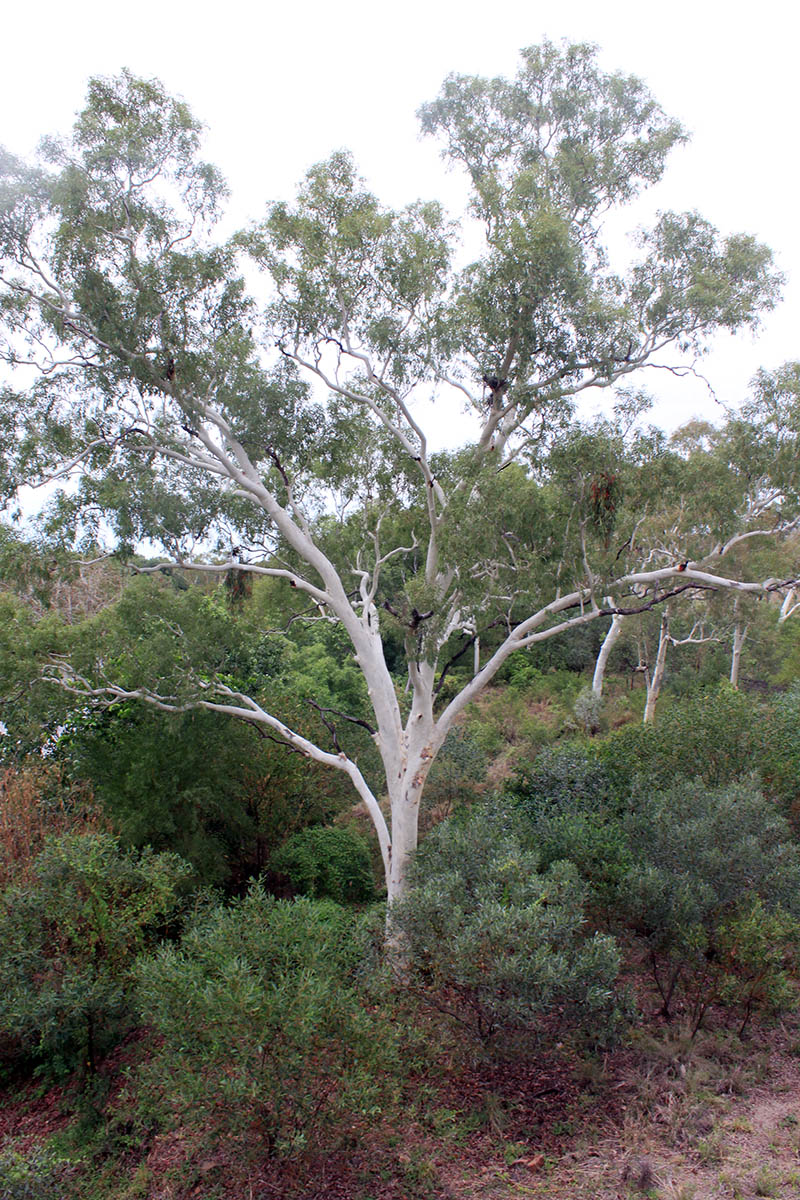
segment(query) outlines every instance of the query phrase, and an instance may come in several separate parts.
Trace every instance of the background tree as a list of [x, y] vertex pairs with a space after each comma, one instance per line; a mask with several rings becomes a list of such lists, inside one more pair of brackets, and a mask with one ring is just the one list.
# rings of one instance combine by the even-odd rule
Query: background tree
[[[482, 248], [465, 268], [454, 267], [455, 230], [437, 203], [419, 202], [392, 212], [366, 191], [348, 155], [339, 152], [309, 172], [294, 203], [274, 203], [259, 226], [220, 246], [210, 235], [225, 191], [218, 173], [199, 157], [199, 126], [183, 103], [170, 99], [156, 82], [94, 79], [70, 140], [45, 142], [41, 165], [30, 167], [4, 155], [0, 196], [0, 271], [5, 357], [18, 371], [2, 402], [17, 448], [11, 470], [14, 482], [78, 478], [49, 505], [48, 523], [86, 544], [108, 530], [123, 551], [146, 537], [165, 548], [166, 561], [219, 575], [239, 571], [282, 580], [342, 630], [365, 681], [372, 713], [366, 724], [380, 756], [392, 816], [388, 825], [373, 787], [343, 740], [353, 714], [328, 715], [326, 739], [312, 739], [291, 727], [233, 674], [193, 672], [179, 648], [147, 674], [136, 660], [53, 664], [51, 676], [86, 697], [147, 700], [168, 712], [195, 706], [243, 717], [349, 777], [377, 828], [391, 901], [403, 892], [427, 773], [454, 722], [514, 652], [631, 604], [658, 604], [678, 576], [679, 563], [648, 567], [613, 551], [609, 521], [564, 523], [563, 507], [541, 474], [550, 437], [574, 420], [574, 397], [590, 388], [608, 388], [671, 350], [680, 357], [698, 354], [715, 330], [751, 327], [776, 300], [780, 281], [767, 250], [749, 236], [722, 237], [696, 213], [663, 215], [640, 238], [640, 258], [624, 273], [612, 272], [601, 236], [603, 219], [663, 174], [667, 153], [685, 137], [637, 79], [601, 72], [592, 47], [543, 45], [526, 49], [514, 80], [449, 77], [438, 99], [421, 110], [423, 130], [442, 139], [445, 158], [465, 171]], [[446, 388], [461, 398], [474, 434], [458, 452], [434, 453], [423, 427], [424, 405]], [[437, 709], [437, 691], [459, 634], [478, 635], [488, 625], [503, 634], [474, 677]], [[762, 594], [768, 585], [721, 576], [717, 549], [683, 569], [681, 581]], [[381, 639], [387, 624], [404, 650], [409, 694], [399, 699]], [[268, 302], [259, 308], [236, 264], [240, 252], [265, 271]]]

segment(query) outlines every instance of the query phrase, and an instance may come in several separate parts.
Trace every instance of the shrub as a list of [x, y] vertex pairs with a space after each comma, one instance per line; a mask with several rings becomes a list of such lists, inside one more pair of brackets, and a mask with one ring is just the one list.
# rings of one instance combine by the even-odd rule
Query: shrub
[[4, 981], [0, 999], [0, 1029], [17, 1053], [30, 1056], [52, 1070], [70, 1070], [82, 1062], [93, 1072], [98, 1054], [120, 1019], [129, 1018], [133, 963], [136, 955], [152, 941], [176, 906], [178, 893], [189, 874], [189, 867], [172, 854], [121, 852], [117, 840], [107, 833], [70, 834], [47, 842], [26, 884], [8, 887], [0, 896], [0, 972]]
[[747, 776], [760, 765], [763, 743], [763, 718], [751, 698], [724, 684], [662, 709], [655, 724], [626, 727], [605, 740], [599, 748], [599, 754], [613, 788], [621, 795], [630, 795], [640, 784], [661, 790], [668, 788], [677, 780], [699, 778], [710, 787], [720, 787]]
[[742, 1016], [738, 1032], [743, 1035], [754, 1013], [758, 1011], [780, 1012], [796, 1004], [797, 994], [791, 978], [796, 969], [799, 928], [797, 920], [781, 910], [769, 913], [758, 896], [750, 902], [742, 903], [733, 917], [722, 926], [719, 949], [720, 973], [718, 988], [721, 1003], [738, 1008]]
[[287, 877], [293, 893], [318, 898], [328, 897], [340, 904], [364, 902], [374, 899], [375, 889], [369, 845], [361, 835], [349, 828], [314, 826], [300, 831], [289, 838], [270, 858], [270, 870]]
[[198, 879], [209, 886], [234, 886], [264, 869], [270, 854], [286, 836], [311, 823], [328, 821], [344, 806], [346, 790], [333, 774], [297, 755], [286, 754], [242, 722], [199, 711], [170, 716], [131, 701], [111, 709], [75, 715], [59, 744], [75, 775], [90, 781], [100, 804], [126, 845], [176, 853], [191, 864]]
[[[782, 921], [800, 916], [800, 850], [791, 842], [789, 826], [751, 781], [709, 791], [699, 783], [687, 784], [644, 798], [624, 823], [633, 865], [620, 886], [620, 911], [648, 946], [654, 977], [662, 998], [664, 1015], [670, 1015], [673, 995], [679, 986], [690, 997], [698, 1020], [717, 996], [734, 995], [730, 985], [720, 987], [720, 970], [746, 983], [768, 937], [770, 913]], [[732, 930], [746, 930], [751, 949], [733, 952]], [[753, 1009], [758, 1003], [757, 988], [748, 1002]]]
[[545, 812], [570, 811], [578, 804], [582, 811], [600, 811], [612, 804], [613, 790], [611, 777], [594, 747], [576, 741], [563, 743], [542, 750], [531, 763], [520, 766], [506, 786], [506, 794], [528, 817], [536, 817]]
[[481, 808], [460, 822], [451, 820], [440, 824], [419, 849], [412, 871], [410, 895], [392, 911], [395, 928], [406, 946], [408, 957], [408, 985], [428, 1003], [484, 1043], [513, 1032], [542, 1033], [548, 1024], [583, 1029], [595, 1036], [604, 1036], [614, 1024], [616, 1013], [614, 986], [619, 964], [614, 940], [601, 934], [587, 937], [583, 909], [586, 894], [574, 868], [568, 863], [556, 863], [545, 873], [539, 875], [537, 855], [524, 849], [511, 831], [509, 816]]
[[769, 794], [774, 797], [796, 828], [800, 822], [800, 686], [796, 685], [775, 702], [766, 720], [762, 769], [766, 788]]
[[519, 770], [506, 787], [506, 795], [513, 802], [517, 832], [524, 845], [536, 851], [541, 870], [562, 859], [571, 861], [591, 888], [594, 899], [609, 910], [614, 904], [618, 885], [630, 866], [627, 843], [618, 815], [607, 772], [594, 750], [581, 743], [566, 743], [542, 752], [531, 765]]
[[8, 1149], [0, 1153], [0, 1196], [5, 1200], [65, 1200], [70, 1195], [77, 1195], [70, 1185], [71, 1177], [74, 1173], [69, 1162], [46, 1150], [38, 1149], [28, 1150], [23, 1154]]
[[273, 1153], [287, 1154], [322, 1145], [346, 1111], [377, 1113], [390, 1037], [361, 1003], [355, 985], [362, 957], [357, 918], [331, 901], [277, 900], [256, 883], [242, 900], [201, 914], [176, 947], [163, 948], [138, 964], [139, 993], [142, 1010], [164, 1039], [148, 1077], [167, 1114], [178, 1110], [218, 1131], [251, 1135]]
[[424, 828], [452, 814], [458, 805], [472, 803], [479, 797], [485, 785], [487, 770], [487, 757], [473, 735], [461, 726], [450, 731], [431, 768], [423, 794], [421, 821]]
[[579, 730], [589, 737], [599, 733], [601, 726], [601, 716], [603, 704], [602, 699], [593, 692], [590, 686], [582, 690], [578, 695], [573, 706], [573, 714]]

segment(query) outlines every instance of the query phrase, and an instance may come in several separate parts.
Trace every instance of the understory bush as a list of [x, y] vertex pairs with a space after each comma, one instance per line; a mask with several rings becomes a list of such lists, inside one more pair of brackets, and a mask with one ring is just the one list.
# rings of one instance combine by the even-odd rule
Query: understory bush
[[512, 818], [482, 806], [460, 821], [451, 820], [438, 826], [419, 849], [412, 868], [410, 895], [393, 909], [394, 930], [405, 945], [408, 957], [407, 986], [432, 1008], [446, 1013], [452, 1022], [486, 1044], [518, 1033], [563, 1036], [572, 1028], [599, 1040], [612, 1033], [619, 1016], [615, 985], [620, 959], [613, 939], [600, 933], [588, 934], [584, 914], [586, 891], [571, 863], [556, 863], [540, 875], [537, 854], [524, 848], [511, 830]]
[[55, 837], [70, 833], [87, 832], [108, 827], [88, 787], [66, 781], [62, 770], [53, 762], [37, 756], [0, 771], [0, 890], [12, 883], [20, 884], [28, 878], [48, 836]]
[[567, 811], [579, 803], [582, 809], [598, 811], [610, 805], [614, 795], [612, 779], [594, 747], [578, 741], [561, 743], [544, 749], [530, 762], [520, 765], [506, 785], [506, 793], [521, 810], [531, 817], [537, 817], [542, 813], [560, 809]]
[[789, 826], [752, 780], [715, 789], [687, 783], [658, 794], [643, 795], [624, 822], [631, 866], [619, 888], [619, 914], [646, 944], [654, 977], [662, 998], [664, 1015], [669, 1016], [677, 994], [689, 1003], [694, 1031], [711, 1003], [728, 1003], [744, 1008], [745, 1021], [760, 1007], [776, 1007], [786, 996], [784, 967], [800, 932], [800, 848], [792, 841]]
[[0, 1196], [5, 1200], [64, 1200], [71, 1195], [76, 1195], [72, 1188], [73, 1171], [69, 1162], [44, 1149], [27, 1149], [24, 1154], [7, 1149], [0, 1154]]
[[449, 732], [433, 763], [424, 788], [420, 820], [423, 827], [429, 826], [450, 815], [461, 805], [475, 802], [483, 791], [487, 774], [488, 760], [477, 739], [465, 727], [456, 727]]
[[277, 900], [256, 883], [242, 900], [201, 912], [177, 946], [164, 947], [138, 963], [139, 997], [143, 1012], [164, 1041], [148, 1070], [143, 1085], [162, 1106], [166, 1116], [177, 1113], [219, 1133], [245, 1135], [270, 1153], [290, 1154], [325, 1145], [336, 1129], [348, 1126], [343, 1114], [378, 1116], [392, 1041], [391, 1034], [362, 1002], [357, 986], [363, 958], [360, 918], [328, 900]]
[[340, 904], [366, 902], [376, 898], [369, 846], [363, 837], [352, 829], [334, 826], [315, 826], [300, 831], [286, 840], [271, 857], [269, 866], [272, 872], [287, 877], [293, 893], [316, 898], [328, 897]]
[[774, 702], [767, 718], [765, 734], [762, 772], [768, 794], [775, 799], [796, 830], [800, 827], [800, 685], [796, 685]]
[[590, 888], [593, 901], [610, 911], [614, 904], [619, 883], [629, 869], [630, 857], [610, 777], [594, 748], [578, 741], [547, 748], [530, 764], [520, 768], [506, 786], [506, 798], [511, 802], [516, 831], [524, 846], [536, 852], [541, 870], [562, 859], [571, 861]]
[[710, 787], [720, 787], [748, 776], [762, 764], [765, 730], [763, 714], [751, 697], [723, 684], [714, 689], [710, 688], [678, 703], [661, 706], [656, 723], [645, 725], [629, 725], [608, 737], [598, 747], [599, 756], [614, 791], [620, 796], [628, 796], [643, 785], [659, 790], [669, 788], [676, 780], [699, 778]]
[[176, 907], [181, 889], [190, 875], [190, 868], [175, 855], [120, 850], [117, 839], [106, 833], [79, 833], [47, 841], [24, 884], [9, 886], [0, 895], [0, 1027], [7, 1057], [29, 1057], [51, 1071], [69, 1071], [80, 1065], [94, 1072], [97, 1054], [106, 1047], [119, 1024], [131, 1018], [132, 967], [136, 956], [164, 931], [165, 924]]

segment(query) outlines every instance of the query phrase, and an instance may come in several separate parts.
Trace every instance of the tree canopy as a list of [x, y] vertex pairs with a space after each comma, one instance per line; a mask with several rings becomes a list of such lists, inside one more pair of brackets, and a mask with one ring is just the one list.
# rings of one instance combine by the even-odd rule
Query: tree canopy
[[[336, 623], [366, 683], [366, 711], [326, 713], [327, 741], [306, 737], [239, 672], [193, 670], [179, 650], [163, 656], [168, 668], [130, 656], [116, 675], [101, 655], [51, 659], [50, 677], [101, 703], [140, 698], [169, 711], [198, 706], [251, 720], [304, 754], [346, 773], [370, 812], [380, 841], [390, 898], [403, 892], [427, 772], [454, 721], [515, 651], [600, 617], [654, 606], [676, 591], [698, 586], [761, 595], [790, 586], [789, 579], [752, 580], [724, 574], [722, 561], [742, 539], [793, 527], [797, 514], [796, 480], [782, 413], [797, 415], [797, 371], [763, 378], [740, 428], [739, 450], [753, 448], [752, 422], [771, 432], [756, 466], [736, 466], [705, 524], [687, 521], [677, 540], [642, 555], [634, 497], [686, 471], [655, 435], [625, 439], [642, 406], [626, 392], [609, 427], [587, 430], [577, 422], [576, 396], [593, 388], [619, 388], [652, 363], [697, 357], [717, 330], [753, 328], [778, 299], [781, 281], [769, 251], [749, 235], [722, 236], [698, 213], [664, 213], [640, 236], [634, 264], [616, 270], [603, 240], [603, 219], [662, 176], [669, 152], [686, 138], [637, 78], [602, 72], [592, 46], [544, 44], [524, 50], [514, 80], [451, 76], [420, 114], [424, 133], [439, 139], [445, 161], [464, 172], [469, 198], [465, 218], [481, 245], [466, 265], [459, 247], [460, 226], [433, 200], [391, 211], [367, 190], [349, 154], [338, 152], [310, 169], [294, 200], [272, 203], [261, 221], [226, 241], [214, 240], [225, 184], [201, 155], [201, 125], [160, 83], [133, 78], [95, 79], [70, 139], [48, 139], [35, 166], [3, 154], [0, 164], [0, 316], [3, 356], [11, 368], [3, 392], [6, 491], [47, 480], [66, 481], [49, 502], [43, 521], [48, 532], [95, 553], [100, 542], [127, 557], [144, 544], [164, 556], [138, 570], [187, 568], [231, 579], [244, 573], [280, 581], [299, 598], [294, 613]], [[457, 396], [464, 407], [464, 442], [457, 450], [435, 450], [424, 425], [432, 403], [445, 394]], [[489, 649], [472, 677], [453, 690], [441, 688], [452, 662], [490, 630]], [[381, 758], [383, 779], [367, 778], [344, 732], [369, 732]], [[378, 802], [388, 792], [389, 823]]]

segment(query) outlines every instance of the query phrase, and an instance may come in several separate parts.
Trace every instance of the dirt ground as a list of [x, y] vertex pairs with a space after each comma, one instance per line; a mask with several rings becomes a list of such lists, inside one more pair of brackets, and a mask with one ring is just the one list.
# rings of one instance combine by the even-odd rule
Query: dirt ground
[[749, 1200], [756, 1197], [800, 1198], [800, 1045], [796, 1027], [783, 1025], [743, 1046], [701, 1036], [694, 1046], [669, 1041], [644, 1043], [628, 1058], [611, 1064], [604, 1103], [598, 1089], [598, 1104], [586, 1106], [586, 1125], [582, 1131], [574, 1116], [561, 1121], [574, 1135], [556, 1148], [528, 1144], [516, 1160], [489, 1165], [478, 1171], [444, 1170], [449, 1193], [456, 1200], [511, 1200], [516, 1197], [543, 1200], [631, 1200], [636, 1196], [662, 1200]]
[[[90, 1195], [139, 1200], [396, 1200], [717, 1200], [751, 1200], [756, 1197], [800, 1198], [800, 1019], [794, 1017], [743, 1042], [721, 1028], [684, 1042], [665, 1026], [635, 1036], [634, 1043], [602, 1059], [513, 1062], [472, 1071], [460, 1068], [419, 1086], [407, 1124], [393, 1141], [379, 1131], [359, 1130], [350, 1147], [316, 1163], [313, 1171], [254, 1160], [181, 1129], [156, 1135], [150, 1146], [107, 1165], [108, 1181], [94, 1180]], [[32, 1089], [0, 1106], [0, 1145], [25, 1154], [66, 1128], [71, 1115], [58, 1088], [47, 1091]], [[115, 1078], [137, 1046], [120, 1048], [113, 1064]], [[63, 1199], [87, 1195], [85, 1175]]]

